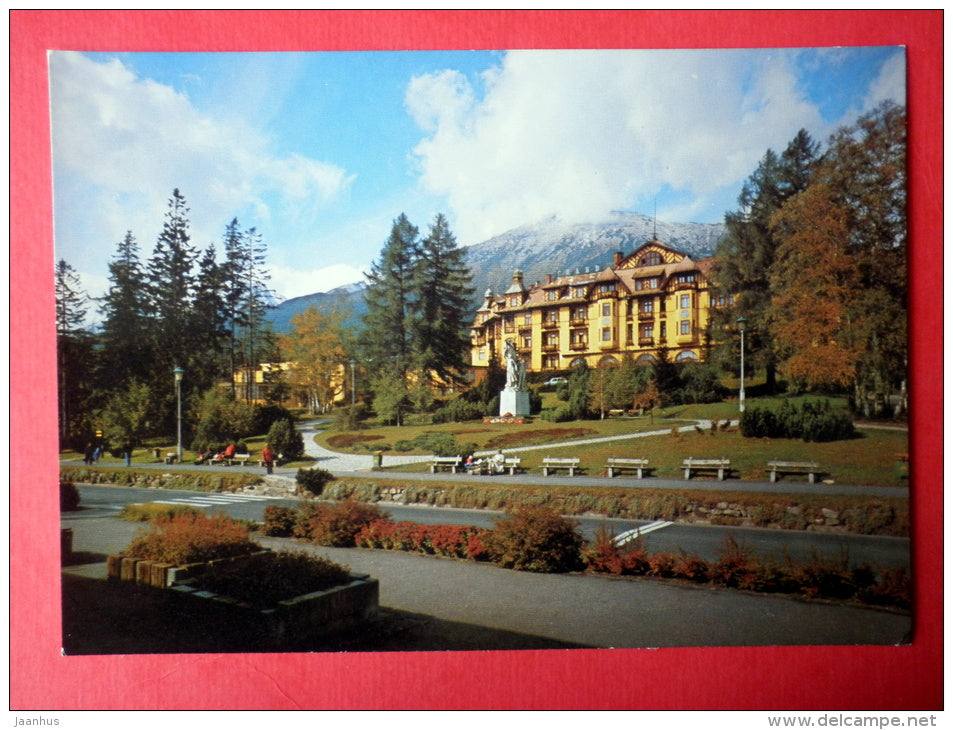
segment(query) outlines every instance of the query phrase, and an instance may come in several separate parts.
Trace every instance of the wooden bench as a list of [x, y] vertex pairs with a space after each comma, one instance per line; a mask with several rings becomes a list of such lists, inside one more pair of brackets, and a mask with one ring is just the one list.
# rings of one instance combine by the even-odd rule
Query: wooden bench
[[432, 461], [430, 469], [432, 474], [441, 469], [448, 469], [455, 474], [462, 461], [462, 457], [460, 456], [443, 457], [439, 456], [435, 456]]
[[235, 454], [227, 460], [228, 465], [235, 465], [236, 463], [244, 467], [251, 458], [250, 454]]
[[724, 480], [726, 474], [730, 468], [730, 460], [725, 458], [717, 459], [697, 459], [689, 457], [683, 461], [684, 477], [688, 481], [691, 477], [692, 472], [704, 471], [709, 472], [717, 472], [717, 476], [719, 480]]
[[767, 469], [772, 483], [776, 482], [779, 474], [808, 474], [808, 480], [811, 484], [815, 483], [815, 475], [820, 473], [820, 464], [816, 462], [774, 461], [770, 461], [767, 465]]
[[521, 457], [507, 457], [504, 461], [504, 468], [508, 471], [511, 476], [515, 475], [517, 471], [522, 471], [521, 462]]
[[643, 478], [644, 471], [648, 469], [648, 458], [607, 458], [607, 474], [609, 478], [613, 477], [615, 472], [622, 472], [628, 470], [634, 470], [638, 479]]
[[544, 457], [542, 469], [544, 476], [548, 476], [550, 470], [567, 469], [570, 477], [574, 476], [575, 472], [579, 467], [580, 460], [578, 457], [566, 458]]

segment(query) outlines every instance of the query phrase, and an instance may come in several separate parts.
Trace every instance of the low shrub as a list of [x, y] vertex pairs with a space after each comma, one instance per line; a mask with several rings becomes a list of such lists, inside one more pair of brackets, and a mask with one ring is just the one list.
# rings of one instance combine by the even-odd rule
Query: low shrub
[[80, 495], [78, 490], [72, 481], [66, 480], [61, 478], [59, 482], [60, 498], [60, 507], [61, 511], [74, 511], [79, 508], [80, 500]]
[[290, 537], [294, 535], [294, 531], [298, 516], [298, 512], [294, 508], [275, 505], [270, 505], [265, 508], [263, 516], [264, 521], [262, 531], [265, 536], [280, 537]]
[[313, 468], [307, 469], [299, 468], [296, 475], [296, 482], [300, 492], [306, 492], [314, 496], [320, 496], [329, 482], [333, 481], [334, 477], [332, 473], [324, 469], [318, 468]]
[[373, 521], [382, 519], [386, 516], [377, 506], [358, 502], [351, 498], [334, 504], [324, 503], [315, 505], [307, 524], [308, 539], [317, 544], [330, 547], [354, 547], [355, 538], [362, 528]]
[[404, 521], [395, 523], [389, 520], [375, 520], [362, 528], [355, 537], [355, 543], [357, 547], [397, 550], [449, 557], [475, 560], [484, 559], [486, 552], [481, 539], [490, 531], [480, 527], [449, 525], [424, 525]]
[[348, 568], [321, 557], [288, 551], [280, 551], [253, 555], [239, 562], [212, 565], [197, 578], [198, 588], [243, 601], [255, 608], [268, 608], [280, 601], [346, 584], [351, 580]]
[[807, 442], [827, 442], [855, 438], [856, 432], [852, 420], [847, 412], [834, 410], [827, 400], [812, 402], [808, 401], [797, 405], [785, 400], [776, 411], [764, 408], [749, 408], [741, 415], [739, 426], [742, 436], [752, 438], [781, 438], [800, 439]]
[[481, 403], [473, 403], [459, 397], [450, 401], [444, 406], [433, 412], [433, 424], [457, 422], [462, 422], [481, 419], [485, 413], [485, 405]]
[[554, 509], [541, 505], [537, 506], [524, 506], [498, 522], [490, 534], [485, 537], [484, 544], [490, 559], [503, 567], [538, 572], [566, 572], [583, 568], [582, 551], [584, 541], [577, 531], [578, 523], [563, 517]]
[[123, 554], [125, 556], [181, 565], [252, 553], [261, 549], [250, 539], [247, 525], [221, 514], [213, 516], [199, 514], [180, 514], [156, 520], [149, 531], [141, 530]]
[[125, 521], [136, 522], [150, 522], [182, 515], [190, 515], [205, 514], [201, 509], [190, 505], [149, 502], [141, 504], [125, 504], [118, 516]]

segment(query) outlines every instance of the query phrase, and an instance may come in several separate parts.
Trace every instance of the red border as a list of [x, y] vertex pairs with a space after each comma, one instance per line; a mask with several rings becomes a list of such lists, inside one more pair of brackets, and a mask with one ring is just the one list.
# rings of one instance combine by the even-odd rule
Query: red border
[[[11, 710], [114, 709], [492, 709], [925, 710], [942, 708], [942, 413], [942, 313], [942, 11], [33, 11], [10, 12], [11, 172], [11, 464]], [[467, 653], [61, 657], [59, 595], [56, 484], [56, 424], [52, 287], [36, 283], [52, 281], [52, 226], [46, 49], [109, 50], [279, 50], [616, 47], [758, 47], [904, 44], [908, 50], [910, 139], [911, 305], [914, 422], [912, 468], [920, 476], [913, 502], [917, 590], [916, 641], [909, 647], [816, 647]]]

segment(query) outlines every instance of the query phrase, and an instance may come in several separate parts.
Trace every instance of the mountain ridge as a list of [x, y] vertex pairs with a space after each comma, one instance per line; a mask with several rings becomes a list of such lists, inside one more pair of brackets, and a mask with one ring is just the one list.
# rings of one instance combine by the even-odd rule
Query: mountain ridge
[[[516, 269], [521, 270], [527, 286], [548, 276], [599, 271], [611, 266], [614, 254], [620, 252], [627, 255], [653, 238], [696, 259], [711, 257], [724, 230], [723, 224], [675, 223], [663, 222], [642, 214], [618, 212], [596, 222], [564, 222], [554, 217], [512, 229], [479, 243], [464, 247], [466, 261], [473, 274], [473, 310], [479, 306], [488, 290], [498, 294], [507, 288]], [[269, 318], [275, 332], [283, 333], [291, 330], [291, 318], [311, 306], [324, 310], [338, 304], [351, 310], [346, 326], [357, 326], [365, 309], [362, 294], [367, 287], [363, 281], [330, 290], [296, 297], [282, 302], [273, 309]]]

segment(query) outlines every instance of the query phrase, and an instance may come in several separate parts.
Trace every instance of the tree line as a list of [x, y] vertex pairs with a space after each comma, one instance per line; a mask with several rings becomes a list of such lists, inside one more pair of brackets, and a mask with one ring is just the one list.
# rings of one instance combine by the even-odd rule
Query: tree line
[[[108, 289], [101, 298], [92, 299], [82, 291], [75, 269], [63, 259], [57, 262], [55, 274], [60, 445], [76, 447], [101, 430], [105, 440], [114, 443], [176, 433], [177, 407], [173, 370], [182, 368], [182, 397], [188, 404], [222, 381], [229, 383], [233, 396], [249, 398], [253, 372], [261, 361], [275, 358], [277, 342], [264, 317], [273, 298], [265, 262], [266, 247], [255, 227], [243, 231], [235, 218], [225, 228], [221, 244], [223, 256], [220, 261], [215, 243], [200, 252], [191, 241], [189, 210], [184, 195], [176, 188], [169, 199], [164, 221], [150, 256], [144, 261], [137, 240], [130, 230], [118, 244], [108, 267]], [[89, 306], [97, 306], [101, 322], [94, 332], [85, 325]], [[247, 373], [239, 384], [236, 372]]]
[[[382, 421], [400, 424], [408, 413], [429, 411], [439, 390], [453, 390], [468, 365], [472, 293], [470, 272], [445, 216], [437, 214], [424, 235], [403, 213], [394, 221], [388, 238], [366, 274], [365, 314], [358, 328], [347, 328], [348, 311], [310, 309], [294, 317], [290, 333], [276, 337], [265, 317], [273, 300], [261, 234], [232, 220], [223, 231], [220, 262], [215, 243], [200, 252], [192, 243], [186, 199], [175, 189], [150, 258], [143, 260], [133, 232], [126, 233], [109, 264], [109, 289], [101, 299], [91, 300], [82, 292], [74, 269], [62, 259], [55, 268], [60, 443], [74, 446], [100, 428], [117, 441], [175, 434], [174, 367], [184, 369], [183, 394], [189, 406], [190, 435], [207, 437], [256, 422], [248, 413], [229, 416], [229, 401], [250, 401], [254, 395], [276, 405], [295, 393], [311, 412], [326, 412], [360, 381], [362, 397]], [[721, 397], [717, 373], [736, 372], [739, 355], [738, 318], [746, 319], [746, 364], [765, 373], [767, 390], [850, 392], [855, 408], [866, 415], [885, 411], [892, 395], [901, 394], [897, 409], [905, 407], [907, 356], [906, 303], [906, 115], [903, 107], [886, 103], [831, 136], [824, 150], [802, 129], [780, 154], [769, 149], [742, 188], [736, 209], [725, 214], [726, 233], [715, 251], [714, 294], [734, 304], [713, 309], [706, 363], [677, 367], [659, 350], [655, 366], [644, 368], [625, 357], [616, 369], [593, 368], [572, 377], [564, 390], [569, 407], [551, 418], [600, 416], [612, 408], [648, 408], [666, 402], [690, 402]], [[465, 396], [485, 409], [501, 388], [502, 369], [491, 361], [488, 378]], [[263, 393], [253, 393], [255, 371], [262, 362], [295, 362], [294, 370], [276, 374]], [[89, 304], [98, 306], [102, 323], [94, 333], [84, 325]], [[241, 425], [208, 425], [213, 420]]]
[[[721, 296], [734, 296], [734, 306], [713, 312], [713, 358], [725, 364], [738, 363], [737, 318], [746, 319], [746, 362], [767, 372], [767, 389], [776, 391], [782, 378], [791, 391], [849, 392], [854, 410], [867, 416], [899, 412], [906, 408], [907, 376], [907, 317], [906, 113], [904, 108], [888, 101], [832, 135], [823, 151], [805, 130], [800, 131], [780, 155], [769, 149], [742, 188], [737, 209], [725, 215], [726, 234], [717, 247], [715, 277]], [[891, 405], [891, 395], [900, 395]]]

